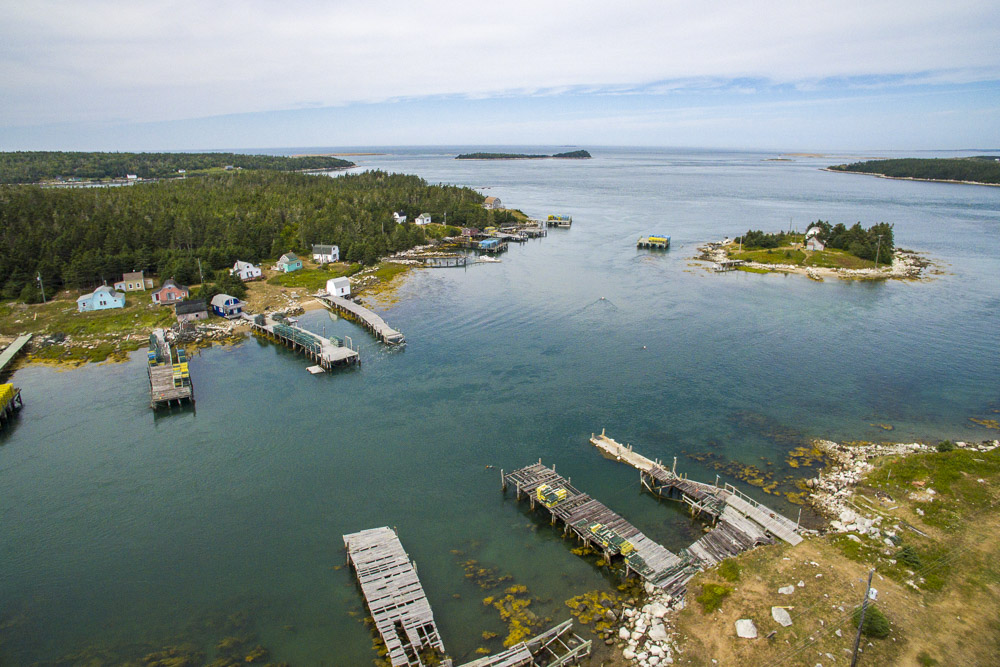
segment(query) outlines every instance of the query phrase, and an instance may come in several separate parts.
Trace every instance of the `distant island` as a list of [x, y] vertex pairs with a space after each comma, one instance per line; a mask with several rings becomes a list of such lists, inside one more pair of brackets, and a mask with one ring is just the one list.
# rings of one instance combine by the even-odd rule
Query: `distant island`
[[355, 166], [353, 162], [329, 156], [303, 156], [295, 157], [225, 153], [139, 153], [19, 151], [15, 152], [0, 152], [0, 184], [22, 184], [56, 180], [65, 182], [126, 179], [131, 175], [139, 179], [158, 179], [228, 169], [291, 171], [316, 171], [348, 168]]
[[551, 158], [560, 159], [588, 159], [592, 157], [588, 151], [584, 150], [578, 150], [569, 152], [559, 153], [551, 155], [533, 154], [496, 153], [480, 152], [458, 155], [455, 159], [482, 160], [506, 160], [529, 159], [547, 159]]
[[869, 174], [887, 178], [989, 185], [1000, 185], [1000, 156], [976, 156], [967, 158], [915, 158], [874, 160], [831, 166], [826, 171], [833, 171]]

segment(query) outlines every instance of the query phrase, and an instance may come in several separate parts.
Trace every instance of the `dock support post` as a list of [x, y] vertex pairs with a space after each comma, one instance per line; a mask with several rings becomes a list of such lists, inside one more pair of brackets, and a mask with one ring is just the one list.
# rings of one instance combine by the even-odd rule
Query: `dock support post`
[[796, 524], [796, 532], [799, 528], [801, 517], [802, 508], [800, 507], [798, 511], [798, 516]]
[[676, 470], [677, 456], [673, 457], [673, 463], [672, 472], [675, 476], [676, 474]]
[[507, 482], [504, 471], [505, 470], [501, 469], [501, 487], [503, 492], [506, 492], [507, 488]]

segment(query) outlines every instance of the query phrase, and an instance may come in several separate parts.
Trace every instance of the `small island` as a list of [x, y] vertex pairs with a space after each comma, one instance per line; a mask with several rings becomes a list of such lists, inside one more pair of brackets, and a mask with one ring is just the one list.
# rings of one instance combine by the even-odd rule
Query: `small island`
[[829, 171], [867, 174], [892, 179], [910, 180], [1000, 186], [1000, 156], [989, 156], [985, 155], [966, 158], [916, 158], [873, 160], [830, 166], [824, 170]]
[[577, 150], [568, 152], [554, 154], [550, 155], [479, 152], [458, 155], [455, 159], [474, 160], [512, 160], [535, 159], [589, 159], [592, 157], [588, 151], [584, 150]]
[[859, 222], [849, 228], [841, 223], [833, 225], [821, 219], [809, 225], [806, 233], [790, 232], [765, 233], [759, 230], [749, 230], [741, 236], [721, 242], [708, 243], [700, 248], [699, 260], [714, 262], [716, 271], [737, 270], [755, 273], [799, 273], [819, 282], [828, 277], [862, 280], [874, 280], [894, 278], [919, 278], [929, 262], [913, 252], [895, 248], [893, 225], [883, 222], [864, 228]]

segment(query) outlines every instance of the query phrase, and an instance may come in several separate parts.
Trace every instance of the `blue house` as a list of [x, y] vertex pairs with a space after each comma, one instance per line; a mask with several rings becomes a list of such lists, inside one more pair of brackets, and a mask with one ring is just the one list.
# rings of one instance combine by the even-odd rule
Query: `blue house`
[[125, 304], [125, 297], [124, 293], [115, 291], [112, 287], [105, 285], [96, 289], [94, 292], [80, 296], [77, 300], [79, 312], [85, 312], [116, 308], [123, 308]]
[[278, 261], [278, 269], [285, 273], [292, 272], [301, 269], [303, 266], [302, 261], [293, 253], [285, 253]]
[[211, 306], [212, 310], [216, 315], [227, 318], [234, 318], [240, 316], [243, 304], [238, 298], [225, 294], [218, 294], [213, 297], [211, 301]]

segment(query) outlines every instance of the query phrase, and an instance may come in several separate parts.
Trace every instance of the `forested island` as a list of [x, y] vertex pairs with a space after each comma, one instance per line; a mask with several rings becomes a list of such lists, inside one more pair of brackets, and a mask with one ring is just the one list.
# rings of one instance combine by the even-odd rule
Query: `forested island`
[[1000, 185], [1000, 156], [978, 156], [966, 158], [915, 158], [874, 160], [830, 166], [827, 170], [844, 172], [870, 174], [890, 178]]
[[482, 227], [499, 223], [508, 212], [484, 210], [483, 195], [469, 188], [430, 184], [416, 176], [372, 171], [334, 179], [271, 171], [228, 171], [207, 174], [198, 178], [164, 180], [127, 187], [74, 189], [0, 185], [0, 292], [5, 299], [40, 300], [36, 278], [40, 275], [49, 294], [62, 287], [87, 288], [117, 279], [123, 272], [143, 270], [184, 283], [197, 282], [199, 258], [205, 273], [231, 267], [236, 260], [258, 263], [293, 250], [307, 255], [312, 244], [337, 244], [345, 261], [372, 264], [384, 255], [425, 243], [427, 232], [417, 225], [393, 223], [392, 212], [401, 211], [412, 219], [425, 211], [440, 220], [447, 211], [449, 224]]
[[0, 153], [0, 183], [21, 184], [56, 180], [67, 181], [83, 181], [124, 179], [130, 174], [142, 179], [175, 177], [182, 173], [188, 174], [226, 168], [253, 170], [297, 171], [342, 169], [354, 166], [352, 162], [329, 156], [304, 156], [294, 157], [229, 153], [135, 153], [19, 151]]
[[482, 160], [505, 160], [528, 159], [588, 159], [592, 157], [587, 150], [577, 150], [575, 151], [554, 154], [550, 155], [534, 154], [524, 154], [502, 153], [478, 152], [458, 155], [455, 159]]

